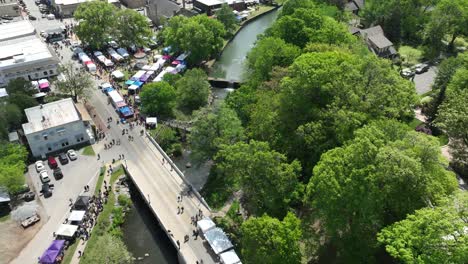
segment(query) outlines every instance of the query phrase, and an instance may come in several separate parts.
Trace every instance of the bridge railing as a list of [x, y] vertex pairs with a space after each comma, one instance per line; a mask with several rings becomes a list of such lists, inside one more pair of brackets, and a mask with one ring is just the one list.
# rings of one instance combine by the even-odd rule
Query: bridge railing
[[191, 184], [185, 177], [184, 173], [180, 170], [172, 160], [159, 145], [151, 136], [148, 132], [145, 132], [146, 136], [149, 140], [169, 163], [173, 168], [178, 175], [183, 181], [187, 186], [189, 186], [192, 191], [197, 198], [198, 199], [202, 202], [205, 207], [211, 212], [211, 209], [204, 199], [199, 193]]

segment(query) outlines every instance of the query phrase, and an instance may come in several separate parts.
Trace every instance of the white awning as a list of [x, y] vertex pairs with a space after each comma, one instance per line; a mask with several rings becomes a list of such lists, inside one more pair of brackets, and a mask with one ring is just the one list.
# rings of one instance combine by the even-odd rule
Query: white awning
[[78, 211], [74, 210], [74, 212], [73, 210], [68, 218], [69, 221], [82, 221], [83, 218], [86, 212], [84, 211]]
[[205, 239], [207, 240], [213, 250], [215, 254], [219, 255], [220, 253], [224, 252], [233, 248], [233, 246], [231, 242], [221, 228], [216, 227], [209, 230], [205, 233], [204, 234]]
[[221, 263], [226, 264], [241, 264], [240, 258], [238, 256], [234, 250], [230, 250], [224, 253], [220, 254], [220, 257]]
[[149, 124], [157, 124], [157, 118], [155, 117], [147, 117], [146, 119], [146, 123]]
[[128, 89], [131, 90], [136, 90], [140, 87], [136, 85], [134, 85], [133, 84], [129, 86]]
[[205, 217], [207, 218], [202, 219], [197, 222], [197, 227], [204, 233], [213, 228], [217, 226], [215, 224], [209, 217]]
[[124, 75], [121, 71], [117, 70], [115, 71], [113, 71], [112, 74], [113, 77], [118, 79], [123, 78], [124, 78]]
[[74, 225], [62, 224], [56, 232], [56, 235], [68, 237], [72, 237], [74, 235], [78, 228], [78, 226]]

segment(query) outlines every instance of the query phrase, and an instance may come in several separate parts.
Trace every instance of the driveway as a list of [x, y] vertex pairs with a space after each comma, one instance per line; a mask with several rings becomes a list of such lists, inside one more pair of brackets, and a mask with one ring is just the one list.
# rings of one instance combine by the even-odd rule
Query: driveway
[[437, 67], [435, 66], [431, 66], [427, 72], [420, 74], [416, 74], [413, 81], [414, 81], [417, 93], [419, 95], [429, 92], [432, 88], [435, 78], [437, 74]]
[[[62, 170], [64, 177], [59, 180], [55, 180], [51, 169], [46, 165], [51, 181], [50, 183], [54, 184], [53, 195], [49, 199], [39, 195], [39, 201], [43, 206], [45, 211], [46, 217], [42, 219], [45, 223], [41, 229], [15, 259], [10, 263], [16, 263], [20, 264], [27, 263], [35, 263], [44, 251], [54, 239], [52, 235], [58, 228], [59, 226], [69, 214], [69, 200], [71, 197], [74, 201], [84, 190], [84, 186], [88, 184], [93, 190], [102, 163], [97, 160], [95, 156], [85, 156], [78, 153], [78, 159], [65, 165], [58, 164]], [[35, 169], [34, 165], [30, 165], [28, 175], [32, 183], [31, 187], [35, 189], [38, 196], [42, 185], [40, 181], [39, 176]]]

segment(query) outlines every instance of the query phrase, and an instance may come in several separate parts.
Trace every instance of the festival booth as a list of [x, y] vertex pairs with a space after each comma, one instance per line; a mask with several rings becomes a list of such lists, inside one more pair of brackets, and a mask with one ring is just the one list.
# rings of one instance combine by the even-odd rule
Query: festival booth
[[69, 221], [73, 224], [79, 224], [83, 219], [86, 213], [86, 211], [80, 210], [73, 210], [68, 218]]
[[114, 107], [118, 108], [126, 106], [126, 104], [124, 100], [120, 94], [115, 90], [108, 92], [108, 96], [109, 96]]
[[173, 74], [177, 74], [178, 72], [175, 67], [173, 67], [169, 66], [165, 68], [165, 71], [168, 73]]
[[163, 80], [163, 76], [167, 73], [165, 69], [161, 71], [155, 78], [154, 80], [153, 78], [153, 82], [158, 82]]
[[207, 240], [215, 254], [217, 255], [233, 248], [233, 246], [231, 242], [227, 236], [223, 231], [221, 228], [216, 227], [211, 229], [204, 233], [204, 236], [206, 240]]
[[198, 228], [203, 234], [212, 229], [216, 227], [215, 223], [209, 217], [205, 217], [197, 222], [197, 226]]
[[42, 255], [39, 260], [39, 264], [51, 264], [60, 263], [62, 260], [63, 256], [62, 252], [65, 245], [65, 240], [54, 240], [44, 253]]
[[143, 82], [147, 82], [151, 75], [152, 74], [148, 74], [148, 72], [146, 73], [139, 78], [139, 81]]
[[240, 259], [234, 250], [230, 250], [219, 255], [222, 264], [242, 264], [241, 260]]
[[87, 68], [89, 72], [93, 73], [96, 72], [97, 69], [95, 64], [91, 61], [89, 61], [85, 63], [86, 67]]
[[114, 61], [119, 62], [124, 60], [124, 58], [120, 55], [112, 48], [108, 48], [108, 50], [107, 50], [109, 54], [112, 58]]
[[123, 57], [125, 59], [129, 57], [130, 56], [128, 52], [125, 48], [118, 48], [117, 51], [117, 53]]
[[37, 89], [39, 89], [39, 85], [38, 81], [31, 81], [32, 86], [36, 88]]
[[105, 63], [103, 64], [107, 67], [113, 67], [114, 65], [114, 63], [109, 59], [105, 58], [103, 63]]
[[38, 82], [38, 84], [40, 92], [46, 92], [50, 91], [50, 84], [48, 80], [46, 79], [40, 79]]
[[135, 91], [139, 89], [139, 86], [134, 84], [133, 84], [129, 86], [128, 89], [128, 90], [130, 94], [134, 94], [137, 92]]
[[90, 201], [90, 197], [88, 196], [78, 196], [78, 197], [74, 204], [72, 209], [75, 210], [82, 210], [87, 211], [89, 206]]
[[147, 128], [151, 128], [153, 129], [157, 127], [157, 118], [155, 117], [147, 117], [146, 120], [146, 124]]
[[137, 81], [145, 74], [146, 74], [146, 71], [142, 70], [140, 70], [131, 77], [130, 80]]
[[133, 117], [134, 114], [132, 110], [129, 106], [123, 106], [125, 107], [120, 107], [119, 110], [120, 115], [124, 118], [129, 118]]
[[136, 81], [132, 80], [127, 80], [125, 83], [125, 85], [130, 86], [131, 85]]
[[184, 64], [178, 64], [175, 68], [178, 73], [185, 71], [186, 67], [186, 65]]
[[119, 80], [124, 78], [125, 77], [123, 73], [119, 70], [116, 70], [112, 72], [111, 75], [114, 79], [118, 79]]
[[73, 238], [75, 234], [78, 229], [78, 226], [76, 225], [65, 224], [61, 224], [58, 230], [55, 232], [57, 237], [64, 238], [62, 239], [68, 240]]

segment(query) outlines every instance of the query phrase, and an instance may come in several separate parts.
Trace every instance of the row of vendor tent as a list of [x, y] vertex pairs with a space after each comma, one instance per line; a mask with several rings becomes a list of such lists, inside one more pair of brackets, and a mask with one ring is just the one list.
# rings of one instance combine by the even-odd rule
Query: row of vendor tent
[[78, 58], [87, 69], [88, 71], [92, 72], [96, 72], [97, 69], [95, 64], [94, 63], [89, 57], [88, 55], [82, 52], [78, 54]]
[[120, 93], [111, 87], [106, 87], [108, 88], [103, 88], [109, 97], [113, 105], [117, 110], [121, 116], [121, 117], [128, 118], [133, 117], [134, 113], [131, 107], [128, 106], [125, 101], [120, 94]]
[[41, 79], [37, 81], [32, 81], [31, 84], [37, 89], [41, 92], [45, 92], [50, 91], [50, 82], [46, 79]]
[[103, 53], [99, 51], [95, 51], [94, 54], [95, 57], [103, 64], [107, 67], [111, 67], [114, 66], [114, 63], [109, 59], [105, 57]]
[[202, 233], [204, 237], [216, 255], [218, 255], [220, 259], [222, 264], [241, 264], [241, 260], [237, 255], [233, 248], [233, 245], [227, 236], [221, 228], [216, 227], [215, 223], [208, 217], [205, 217], [197, 222], [197, 227]]
[[65, 240], [54, 240], [42, 255], [39, 260], [39, 263], [44, 264], [51, 264], [60, 263], [62, 259], [63, 254], [63, 250], [65, 246]]

